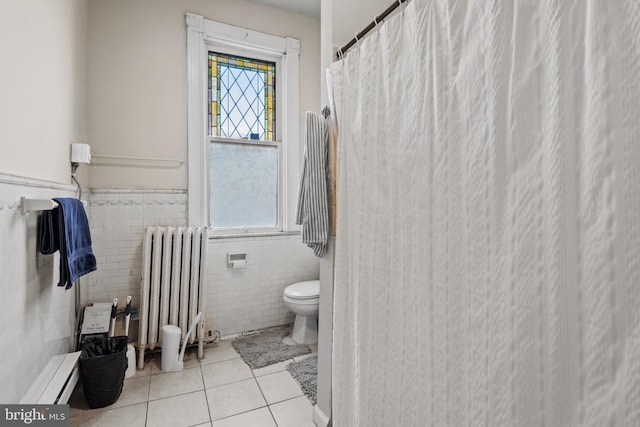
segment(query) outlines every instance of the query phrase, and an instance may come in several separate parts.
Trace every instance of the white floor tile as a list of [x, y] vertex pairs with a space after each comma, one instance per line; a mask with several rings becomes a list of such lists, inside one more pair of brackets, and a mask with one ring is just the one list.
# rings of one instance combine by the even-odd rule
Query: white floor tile
[[278, 427], [315, 427], [313, 420], [312, 406], [310, 402], [305, 396], [295, 398], [272, 405], [270, 409], [277, 423]]
[[83, 417], [85, 416], [84, 411], [81, 411], [76, 409], [72, 407], [70, 407], [69, 420], [70, 418], [70, 425], [71, 427], [76, 426], [81, 426], [82, 424]]
[[122, 392], [119, 398], [110, 408], [116, 408], [145, 402], [149, 400], [149, 394], [150, 376], [143, 376], [141, 377], [132, 377], [128, 379], [125, 379]]
[[210, 346], [205, 347], [204, 352], [204, 358], [200, 360], [201, 364], [206, 364], [224, 361], [240, 357], [240, 356], [231, 345], [232, 340], [224, 340]]
[[145, 364], [145, 370], [137, 371], [135, 376], [126, 380], [119, 400], [110, 407], [93, 410], [88, 408], [80, 387], [72, 395], [70, 418], [71, 426], [101, 426], [124, 425], [128, 426], [217, 427], [314, 427], [312, 420], [312, 406], [286, 368], [293, 361], [300, 361], [315, 354], [317, 347], [311, 346], [315, 353], [302, 356], [252, 371], [244, 362], [228, 340], [205, 348], [205, 359], [198, 360], [196, 351], [192, 350], [185, 355], [185, 368], [182, 372], [160, 373], [161, 356], [157, 355]]
[[209, 389], [206, 390], [211, 418], [213, 421], [266, 406], [266, 403], [255, 379], [250, 379]]
[[229, 360], [210, 364], [202, 365], [201, 369], [204, 380], [205, 388], [211, 388], [247, 379], [254, 378], [250, 368], [246, 365], [242, 359], [237, 358]]
[[295, 381], [287, 371], [284, 371], [258, 377], [256, 379], [264, 395], [266, 400], [269, 405], [275, 403], [295, 397], [303, 394], [297, 383]]
[[255, 410], [219, 420], [212, 423], [212, 427], [278, 427], [274, 421], [269, 409], [265, 408]]
[[204, 423], [209, 421], [209, 415], [206, 397], [204, 391], [199, 391], [194, 393], [185, 394], [149, 402], [147, 422], [147, 427], [186, 427]]
[[151, 372], [152, 368], [151, 363], [145, 363], [144, 368], [143, 370], [138, 370], [137, 367], [137, 363], [138, 361], [136, 356], [136, 369], [135, 374], [130, 378], [134, 378], [151, 375]]
[[[193, 368], [199, 366], [200, 363], [197, 357], [197, 351], [191, 350], [185, 352], [184, 359], [183, 358], [184, 369], [188, 369]], [[162, 373], [161, 366], [161, 354], [157, 354], [150, 362], [145, 365], [145, 370], [148, 364], [151, 368], [151, 374], [158, 374]]]
[[289, 359], [285, 361], [278, 363], [266, 366], [262, 368], [254, 369], [253, 372], [254, 376], [258, 377], [286, 370], [286, 368], [295, 358], [293, 359]]
[[147, 403], [141, 403], [136, 405], [113, 409], [94, 411], [85, 414], [79, 419], [73, 419], [70, 426], [87, 427], [105, 427], [123, 425], [130, 427], [145, 427], [147, 408]]
[[200, 368], [186, 369], [180, 372], [166, 373], [151, 376], [149, 399], [152, 400], [164, 398], [192, 392], [204, 389]]

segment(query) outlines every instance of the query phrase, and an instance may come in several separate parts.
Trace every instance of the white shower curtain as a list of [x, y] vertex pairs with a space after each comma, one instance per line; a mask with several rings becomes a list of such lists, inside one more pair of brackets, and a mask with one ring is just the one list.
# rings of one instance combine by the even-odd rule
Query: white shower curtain
[[640, 84], [640, 3], [636, 0], [411, 0], [407, 7], [377, 29], [331, 69], [339, 132], [339, 175], [334, 322], [333, 384], [333, 423], [334, 427], [477, 426], [495, 427], [640, 426]]

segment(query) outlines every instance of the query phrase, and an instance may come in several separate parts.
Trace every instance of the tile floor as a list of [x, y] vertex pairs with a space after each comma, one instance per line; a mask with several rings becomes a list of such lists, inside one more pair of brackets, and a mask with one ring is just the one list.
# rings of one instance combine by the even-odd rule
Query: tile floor
[[[164, 374], [160, 369], [160, 354], [145, 364], [144, 371], [137, 371], [136, 375], [125, 380], [122, 393], [117, 402], [106, 408], [92, 410], [87, 407], [82, 390], [78, 387], [72, 396], [70, 403], [71, 426], [110, 426], [119, 425], [131, 427], [141, 426], [152, 427], [160, 426], [181, 427], [197, 426], [220, 427], [314, 427], [312, 420], [312, 405], [285, 368], [293, 360], [299, 361], [307, 355], [252, 371], [245, 363], [231, 345], [231, 341], [222, 341], [205, 349], [205, 357], [199, 362], [194, 351], [185, 354], [184, 371]], [[312, 347], [313, 353], [317, 353], [317, 347]]]

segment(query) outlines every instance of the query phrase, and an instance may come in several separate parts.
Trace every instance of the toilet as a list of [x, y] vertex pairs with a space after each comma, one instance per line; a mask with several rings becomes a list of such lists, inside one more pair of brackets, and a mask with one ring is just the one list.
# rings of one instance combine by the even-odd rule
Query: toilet
[[297, 344], [309, 344], [316, 343], [318, 338], [317, 325], [317, 320], [319, 308], [319, 280], [314, 280], [295, 283], [287, 287], [284, 292], [283, 299], [287, 307], [296, 315], [293, 328], [289, 338]]

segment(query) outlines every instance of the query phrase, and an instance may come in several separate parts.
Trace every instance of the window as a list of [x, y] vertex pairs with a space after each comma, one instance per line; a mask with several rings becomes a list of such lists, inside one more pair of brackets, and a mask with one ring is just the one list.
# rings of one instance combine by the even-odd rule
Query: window
[[214, 137], [237, 138], [275, 141], [275, 63], [234, 56], [209, 51], [208, 58], [208, 111], [209, 135]]
[[[266, 144], [252, 141], [275, 141], [275, 80], [276, 63], [208, 51], [208, 128], [210, 140], [209, 183], [210, 192], [209, 203], [209, 225], [215, 230], [219, 229], [260, 228], [277, 228], [279, 224], [278, 181], [279, 175], [279, 144]], [[249, 143], [234, 140], [251, 140]]]
[[189, 164], [188, 215], [190, 224], [207, 224], [214, 234], [223, 235], [290, 231], [298, 229], [294, 224], [299, 174], [298, 65], [299, 44], [298, 40], [269, 35], [204, 19], [200, 16], [187, 14], [188, 82], [188, 134]]

